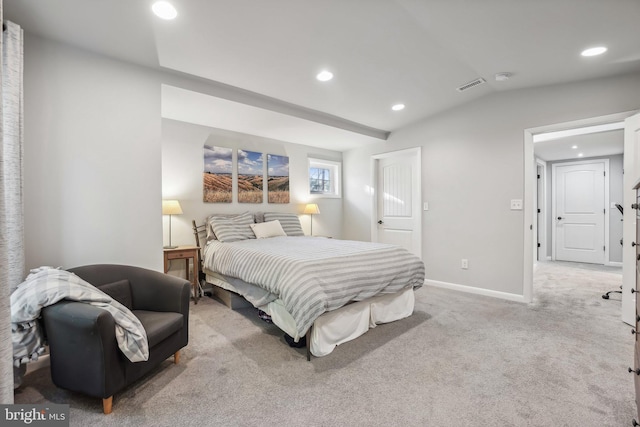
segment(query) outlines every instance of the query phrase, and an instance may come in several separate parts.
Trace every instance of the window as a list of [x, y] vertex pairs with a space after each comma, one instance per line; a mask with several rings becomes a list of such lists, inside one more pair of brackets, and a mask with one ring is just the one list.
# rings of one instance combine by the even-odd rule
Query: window
[[309, 171], [310, 183], [310, 192], [313, 194], [324, 194], [332, 192], [331, 170], [327, 168], [317, 167], [310, 167]]
[[314, 196], [321, 197], [340, 197], [341, 191], [340, 173], [341, 165], [339, 162], [309, 158], [309, 193]]

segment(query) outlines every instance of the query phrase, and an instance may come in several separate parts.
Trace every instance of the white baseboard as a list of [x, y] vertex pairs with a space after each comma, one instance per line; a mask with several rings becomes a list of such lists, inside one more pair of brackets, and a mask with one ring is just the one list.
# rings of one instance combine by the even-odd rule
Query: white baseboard
[[623, 267], [623, 263], [622, 262], [610, 261], [605, 265], [616, 267]]
[[525, 303], [524, 295], [520, 295], [497, 291], [457, 284], [426, 279], [425, 280], [425, 285], [454, 290], [469, 293], [492, 297], [512, 301]]

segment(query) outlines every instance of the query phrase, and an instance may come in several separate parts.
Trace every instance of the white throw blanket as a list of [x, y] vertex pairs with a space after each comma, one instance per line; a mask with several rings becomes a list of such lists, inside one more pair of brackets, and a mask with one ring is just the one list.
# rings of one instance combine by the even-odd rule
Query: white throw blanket
[[74, 274], [67, 271], [48, 267], [41, 267], [33, 270], [11, 295], [11, 309], [12, 337], [15, 367], [37, 358], [44, 350], [44, 343], [43, 333], [37, 321], [42, 308], [54, 304], [63, 299], [87, 303], [110, 312], [115, 321], [115, 333], [119, 348], [128, 359], [133, 362], [146, 361], [149, 355], [147, 335], [138, 318], [126, 307], [95, 287]]

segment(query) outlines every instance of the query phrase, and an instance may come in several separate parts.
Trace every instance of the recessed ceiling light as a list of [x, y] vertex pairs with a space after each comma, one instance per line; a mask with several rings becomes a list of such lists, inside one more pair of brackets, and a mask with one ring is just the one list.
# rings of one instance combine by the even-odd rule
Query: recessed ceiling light
[[600, 55], [606, 52], [607, 48], [603, 46], [598, 46], [600, 47], [595, 47], [586, 49], [581, 52], [581, 55], [587, 57], [595, 56]]
[[570, 148], [575, 149], [579, 148], [578, 147], [577, 145], [574, 145]]
[[329, 72], [331, 71], [324, 70], [319, 73], [316, 75], [317, 80], [325, 82], [331, 80], [333, 77], [333, 73]]
[[584, 154], [582, 153], [578, 153], [577, 157], [578, 156], [579, 157], [583, 157]]
[[393, 111], [399, 111], [404, 109], [405, 107], [405, 105], [400, 103], [401, 104], [396, 104], [391, 107]]
[[166, 1], [158, 1], [152, 5], [152, 9], [155, 14], [162, 19], [171, 20], [177, 17], [177, 11], [173, 5]]

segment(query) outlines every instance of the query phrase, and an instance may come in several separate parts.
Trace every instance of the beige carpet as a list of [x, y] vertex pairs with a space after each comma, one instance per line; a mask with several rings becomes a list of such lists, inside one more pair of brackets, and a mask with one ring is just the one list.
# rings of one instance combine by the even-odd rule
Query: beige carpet
[[331, 355], [306, 362], [303, 350], [287, 347], [278, 329], [260, 320], [252, 308], [234, 312], [208, 297], [191, 307], [191, 336], [180, 365], [166, 364], [138, 383], [114, 397], [114, 412], [107, 416], [101, 414], [101, 401], [58, 389], [50, 381], [48, 367], [28, 375], [16, 395], [16, 403], [70, 403], [71, 426], [433, 426], [594, 426], [629, 426], [636, 411], [632, 377], [627, 371], [633, 360], [633, 339], [629, 327], [620, 321], [620, 293], [607, 300], [601, 298], [602, 293], [618, 287], [622, 279], [619, 269], [595, 270], [589, 266], [544, 263], [537, 266], [533, 303], [528, 305], [429, 287], [418, 289], [416, 309], [413, 317], [376, 328], [357, 340], [338, 347]]

